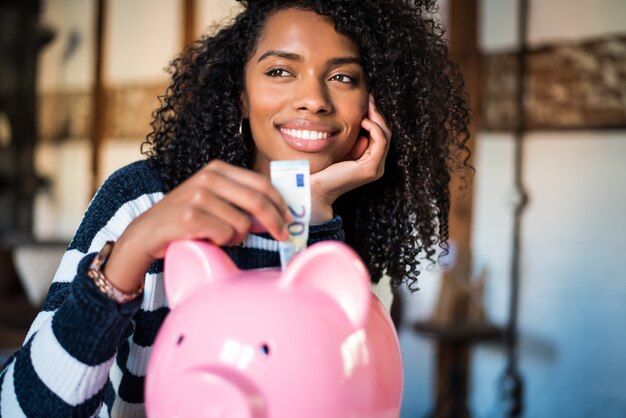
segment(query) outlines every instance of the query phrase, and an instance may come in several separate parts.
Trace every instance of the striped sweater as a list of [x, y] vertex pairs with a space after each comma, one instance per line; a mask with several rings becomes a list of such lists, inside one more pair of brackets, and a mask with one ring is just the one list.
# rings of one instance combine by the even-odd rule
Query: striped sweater
[[[116, 240], [132, 220], [161, 200], [164, 196], [162, 183], [157, 173], [150, 169], [146, 161], [139, 161], [117, 171], [102, 186], [92, 201], [58, 268], [41, 311], [32, 324], [22, 348], [11, 357], [0, 373], [0, 417], [8, 418], [27, 417], [141, 417], [145, 415], [143, 389], [147, 361], [157, 332], [169, 311], [162, 281], [163, 262], [159, 259], [151, 265], [145, 276], [144, 296], [123, 305], [117, 304], [100, 293], [86, 275], [86, 271], [95, 254], [109, 240]], [[250, 234], [242, 245], [224, 248], [230, 257], [243, 269], [279, 266], [278, 243], [265, 234], [258, 235]], [[340, 218], [336, 218], [324, 224], [310, 227], [310, 243], [330, 239], [343, 240], [344, 234]]]

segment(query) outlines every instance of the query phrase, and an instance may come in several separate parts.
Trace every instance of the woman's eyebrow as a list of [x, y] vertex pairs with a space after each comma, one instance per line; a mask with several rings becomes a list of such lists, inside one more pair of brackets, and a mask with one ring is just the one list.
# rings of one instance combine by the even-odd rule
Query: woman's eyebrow
[[[304, 60], [302, 56], [296, 53], [279, 50], [269, 50], [261, 55], [257, 61], [258, 62], [273, 56], [286, 59], [300, 62]], [[346, 64], [355, 64], [362, 65], [362, 62], [360, 58], [351, 56], [344, 57], [338, 57], [329, 59], [327, 62], [328, 65], [334, 66]]]
[[362, 61], [361, 59], [357, 57], [348, 56], [346, 57], [339, 57], [330, 59], [327, 61], [328, 65], [335, 66], [346, 64], [355, 64], [362, 65]]
[[279, 50], [270, 50], [261, 55], [257, 62], [259, 62], [271, 56], [274, 56], [291, 60], [298, 61], [302, 61], [303, 57], [297, 53], [293, 53]]

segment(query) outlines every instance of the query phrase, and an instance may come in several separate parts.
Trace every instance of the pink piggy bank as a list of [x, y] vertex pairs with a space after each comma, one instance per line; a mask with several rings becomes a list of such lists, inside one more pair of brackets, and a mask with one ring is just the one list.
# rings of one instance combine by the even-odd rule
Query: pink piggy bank
[[200, 241], [180, 241], [170, 245], [165, 258], [165, 288], [171, 310], [158, 334], [149, 362], [144, 391], [148, 417], [275, 418], [394, 418], [399, 416], [403, 382], [401, 357], [397, 335], [386, 309], [371, 292], [368, 270], [353, 250], [340, 242], [324, 242], [313, 245], [294, 259], [286, 270], [240, 270], [219, 247]]

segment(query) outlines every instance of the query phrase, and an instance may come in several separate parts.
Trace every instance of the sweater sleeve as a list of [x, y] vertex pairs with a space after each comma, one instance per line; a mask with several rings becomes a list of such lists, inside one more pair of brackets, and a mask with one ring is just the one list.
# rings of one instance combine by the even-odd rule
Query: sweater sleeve
[[336, 215], [333, 219], [318, 225], [313, 225], [309, 227], [309, 236], [308, 245], [312, 245], [314, 243], [327, 240], [345, 241], [345, 233], [343, 229], [343, 222], [340, 216]]
[[141, 304], [141, 298], [120, 305], [101, 294], [85, 273], [96, 252], [109, 240], [116, 240], [132, 220], [163, 197], [158, 186], [146, 172], [147, 168], [144, 164], [135, 163], [122, 169], [107, 179], [90, 204], [78, 230], [62, 259], [41, 311], [32, 324], [22, 348], [9, 360], [0, 373], [0, 417], [94, 416], [102, 404], [109, 371], [113, 363], [118, 345], [131, 325], [130, 320]]

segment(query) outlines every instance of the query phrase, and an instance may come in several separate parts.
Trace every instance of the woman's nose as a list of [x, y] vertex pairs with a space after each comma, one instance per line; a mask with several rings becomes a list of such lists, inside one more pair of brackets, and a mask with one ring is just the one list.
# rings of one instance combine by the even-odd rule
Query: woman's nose
[[293, 103], [295, 108], [299, 110], [305, 110], [314, 113], [329, 113], [332, 109], [332, 105], [325, 82], [315, 77], [305, 77], [299, 81], [295, 91]]

